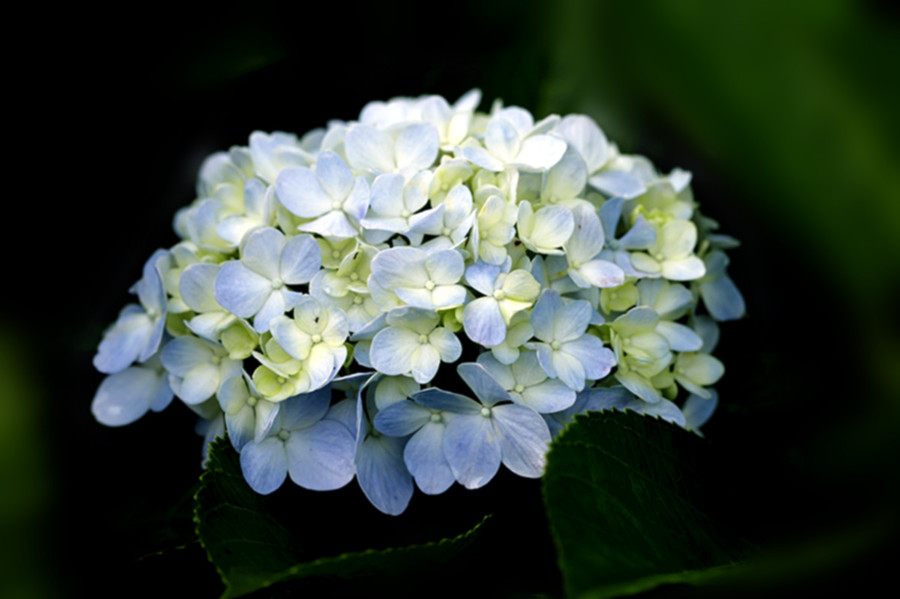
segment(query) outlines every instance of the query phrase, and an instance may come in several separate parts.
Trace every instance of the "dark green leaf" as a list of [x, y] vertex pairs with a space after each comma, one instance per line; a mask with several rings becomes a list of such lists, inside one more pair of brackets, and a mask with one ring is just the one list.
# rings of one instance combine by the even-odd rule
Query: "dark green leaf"
[[544, 497], [567, 593], [574, 597], [590, 591], [591, 596], [610, 597], [636, 593], [663, 583], [681, 582], [690, 583], [702, 575], [696, 571], [732, 564], [742, 551], [695, 503], [697, 452], [705, 449], [700, 438], [664, 421], [632, 413], [605, 411], [580, 416], [552, 443], [544, 482]]
[[240, 468], [238, 455], [227, 440], [219, 438], [211, 445], [207, 469], [201, 477], [201, 484], [195, 498], [195, 518], [198, 536], [210, 560], [216, 567], [226, 588], [223, 598], [236, 597], [270, 588], [279, 594], [320, 589], [364, 592], [383, 585], [386, 592], [402, 585], [409, 592], [409, 586], [447, 567], [447, 563], [469, 547], [477, 537], [484, 521], [469, 531], [454, 538], [424, 544], [311, 558], [310, 550], [301, 543], [302, 535], [284, 526], [277, 517], [278, 512], [272, 498], [255, 493], [244, 480]]

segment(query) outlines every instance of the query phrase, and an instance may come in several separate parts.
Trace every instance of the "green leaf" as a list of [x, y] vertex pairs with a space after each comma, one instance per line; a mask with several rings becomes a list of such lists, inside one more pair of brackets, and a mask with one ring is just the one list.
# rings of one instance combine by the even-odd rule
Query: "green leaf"
[[543, 486], [545, 504], [555, 542], [566, 591], [569, 596], [613, 597], [632, 594], [666, 583], [694, 583], [706, 576], [716, 578], [718, 569], [708, 573], [704, 571], [733, 563], [743, 551], [741, 544], [731, 539], [695, 504], [698, 451], [709, 450], [702, 439], [667, 422], [630, 412], [605, 411], [578, 416], [552, 444]]
[[[210, 560], [218, 571], [226, 588], [223, 598], [237, 597], [272, 587], [311, 590], [325, 584], [330, 593], [334, 589], [368, 591], [382, 584], [387, 591], [401, 583], [409, 585], [446, 567], [447, 563], [469, 547], [478, 536], [486, 518], [472, 529], [457, 537], [429, 543], [311, 558], [310, 548], [299, 542], [303, 536], [284, 526], [277, 516], [278, 510], [272, 496], [261, 496], [251, 489], [242, 476], [238, 455], [226, 439], [218, 438], [211, 444], [207, 469], [200, 477], [200, 487], [195, 497], [194, 518], [198, 537]], [[320, 515], [315, 516], [339, 519], [340, 514]]]

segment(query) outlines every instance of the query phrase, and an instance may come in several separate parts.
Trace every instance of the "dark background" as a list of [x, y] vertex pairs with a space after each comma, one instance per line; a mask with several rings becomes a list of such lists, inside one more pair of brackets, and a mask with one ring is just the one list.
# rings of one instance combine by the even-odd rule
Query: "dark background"
[[[584, 112], [593, 116], [624, 152], [645, 154], [663, 171], [679, 166], [694, 172], [693, 187], [703, 212], [744, 243], [732, 253], [731, 275], [746, 296], [748, 318], [722, 326], [720, 410], [705, 430], [718, 460], [708, 474], [721, 518], [775, 555], [818, 551], [811, 567], [797, 575], [797, 592], [823, 596], [832, 590], [867, 594], [889, 574], [888, 551], [896, 545], [900, 362], [900, 178], [897, 10], [889, 3], [836, 1], [752, 2], [564, 2], [549, 4], [515, 2], [341, 6], [324, 15], [301, 3], [158, 5], [127, 13], [74, 7], [7, 24], [30, 41], [10, 48], [5, 96], [14, 140], [7, 151], [6, 246], [0, 352], [0, 593], [5, 597], [153, 595], [170, 588], [194, 588], [196, 597], [217, 596], [217, 575], [195, 544], [157, 557], [152, 552], [181, 544], [189, 530], [190, 493], [199, 471], [201, 439], [193, 434], [194, 418], [179, 402], [128, 427], [109, 429], [93, 421], [89, 403], [101, 378], [90, 362], [104, 328], [114, 320], [151, 251], [177, 242], [170, 223], [176, 210], [193, 200], [196, 172], [205, 155], [245, 143], [252, 130], [305, 132], [332, 119], [354, 119], [367, 101], [436, 92], [452, 101], [475, 86], [483, 91], [482, 111], [497, 97], [536, 114]], [[281, 501], [305, 506], [312, 538], [378, 544], [381, 539], [422, 541], [463, 531], [489, 510], [499, 514], [493, 549], [533, 540], [532, 566], [509, 578], [508, 589], [555, 591], [551, 547], [541, 530], [539, 483], [506, 476], [476, 494], [457, 489], [437, 499], [415, 494], [409, 512], [398, 519], [381, 516], [363, 500], [356, 484], [326, 497], [286, 489]]]

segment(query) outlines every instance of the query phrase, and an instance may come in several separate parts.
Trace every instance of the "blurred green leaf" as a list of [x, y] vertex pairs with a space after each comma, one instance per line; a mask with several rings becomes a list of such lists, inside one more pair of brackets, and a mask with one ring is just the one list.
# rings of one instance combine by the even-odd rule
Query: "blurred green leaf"
[[695, 464], [696, 452], [708, 449], [700, 438], [667, 422], [633, 413], [604, 411], [578, 417], [552, 444], [543, 486], [546, 509], [555, 540], [567, 595], [576, 596], [589, 592], [592, 597], [612, 597], [636, 593], [664, 583], [682, 582], [690, 584], [719, 575], [719, 566], [731, 564], [744, 552], [741, 542], [726, 535], [694, 502], [698, 475]]
[[447, 563], [471, 545], [480, 532], [484, 520], [469, 531], [454, 538], [420, 545], [366, 551], [309, 559], [310, 548], [303, 545], [301, 536], [281, 525], [268, 498], [257, 494], [246, 484], [241, 473], [238, 456], [226, 439], [219, 438], [211, 445], [207, 470], [201, 476], [201, 486], [195, 498], [195, 519], [198, 537], [226, 586], [223, 598], [237, 597], [276, 586], [279, 593], [287, 584], [292, 591], [302, 590], [306, 592], [321, 588], [331, 594], [336, 590], [363, 593], [383, 585], [386, 590], [412, 584], [447, 567]]

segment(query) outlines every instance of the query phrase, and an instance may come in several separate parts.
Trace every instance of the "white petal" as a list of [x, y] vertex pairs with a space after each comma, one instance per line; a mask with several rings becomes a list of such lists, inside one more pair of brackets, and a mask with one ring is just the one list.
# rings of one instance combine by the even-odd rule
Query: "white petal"
[[702, 260], [695, 256], [684, 257], [686, 258], [664, 260], [661, 264], [661, 273], [663, 277], [675, 281], [687, 281], [701, 278], [705, 273], [705, 266]]
[[420, 345], [417, 334], [407, 329], [392, 327], [388, 327], [376, 333], [369, 351], [369, 358], [376, 370], [385, 374], [394, 375], [408, 374], [413, 368], [413, 354]]
[[389, 134], [366, 125], [355, 124], [348, 129], [344, 138], [344, 147], [349, 163], [357, 171], [366, 172], [391, 173], [395, 167], [393, 152], [394, 148], [394, 142]]
[[252, 232], [247, 236], [247, 240], [241, 252], [241, 261], [246, 268], [270, 280], [277, 278], [279, 274], [279, 266], [282, 251], [285, 246], [286, 239], [283, 233], [276, 229], [267, 227]]

